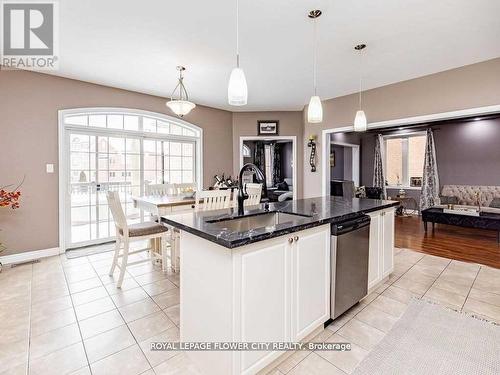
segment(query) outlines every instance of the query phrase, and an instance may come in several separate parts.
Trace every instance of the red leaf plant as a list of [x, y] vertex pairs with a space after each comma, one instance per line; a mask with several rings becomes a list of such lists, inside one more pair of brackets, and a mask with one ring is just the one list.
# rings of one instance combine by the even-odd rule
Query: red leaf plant
[[20, 207], [20, 201], [21, 193], [19, 189], [24, 181], [24, 177], [23, 180], [15, 189], [11, 190], [7, 189], [12, 185], [5, 186], [0, 189], [0, 207], [9, 207], [12, 209], [16, 209]]
[[[24, 181], [24, 177], [21, 183], [15, 188], [10, 190], [11, 185], [0, 187], [0, 207], [8, 207], [12, 209], [16, 209], [20, 207], [20, 202], [21, 193], [19, 189]], [[6, 248], [0, 241], [0, 252], [6, 249]], [[1, 271], [1, 262], [0, 264], [0, 273]]]

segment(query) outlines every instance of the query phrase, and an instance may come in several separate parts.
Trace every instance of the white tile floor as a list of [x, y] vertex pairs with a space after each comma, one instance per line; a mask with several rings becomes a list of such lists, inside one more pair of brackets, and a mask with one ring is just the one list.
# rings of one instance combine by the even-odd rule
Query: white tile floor
[[[0, 374], [163, 374], [199, 374], [184, 352], [151, 352], [148, 345], [152, 341], [175, 341], [179, 339], [179, 274], [164, 273], [149, 263], [129, 268], [121, 291], [116, 289], [111, 278], [107, 274], [113, 253], [104, 253], [68, 260], [65, 256], [48, 258], [39, 263], [6, 269], [0, 275]], [[276, 375], [289, 374], [349, 374], [392, 327], [403, 313], [411, 297], [423, 297], [458, 310], [468, 311], [490, 320], [500, 322], [500, 270], [426, 255], [408, 250], [398, 250], [395, 259], [395, 271], [388, 281], [319, 334], [313, 341], [350, 342], [353, 346], [351, 352], [295, 352], [268, 373]]]

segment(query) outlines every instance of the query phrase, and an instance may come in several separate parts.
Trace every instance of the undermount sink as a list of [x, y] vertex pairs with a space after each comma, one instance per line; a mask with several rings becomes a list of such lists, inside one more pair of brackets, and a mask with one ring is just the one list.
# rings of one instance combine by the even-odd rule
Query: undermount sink
[[304, 218], [312, 217], [310, 215], [294, 214], [279, 212], [275, 211], [267, 213], [247, 216], [233, 219], [219, 220], [207, 220], [206, 222], [212, 224], [221, 230], [225, 230], [233, 232], [244, 232], [259, 228], [272, 227], [277, 225], [295, 221]]

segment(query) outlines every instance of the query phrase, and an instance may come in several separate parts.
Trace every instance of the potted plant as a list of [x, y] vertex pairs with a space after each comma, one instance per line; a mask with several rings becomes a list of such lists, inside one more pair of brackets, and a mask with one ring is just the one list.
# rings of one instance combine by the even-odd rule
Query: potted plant
[[[20, 207], [20, 202], [21, 193], [19, 189], [24, 181], [24, 177], [22, 182], [15, 188], [11, 190], [11, 185], [0, 187], [0, 208], [8, 209], [7, 208], [14, 210]], [[5, 245], [0, 242], [0, 253], [6, 249]], [[0, 271], [1, 273], [2, 265], [0, 261]]]

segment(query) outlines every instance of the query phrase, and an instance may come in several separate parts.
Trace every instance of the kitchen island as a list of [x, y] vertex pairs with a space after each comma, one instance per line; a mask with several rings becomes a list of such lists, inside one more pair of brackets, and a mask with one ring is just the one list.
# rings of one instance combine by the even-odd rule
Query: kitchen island
[[[373, 288], [383, 281], [393, 269], [394, 240], [394, 207], [398, 202], [366, 199], [345, 200], [339, 197], [321, 197], [246, 207], [243, 216], [233, 209], [182, 214], [161, 217], [165, 223], [180, 230], [181, 272], [180, 334], [182, 342], [299, 342], [320, 329], [330, 318], [330, 305], [331, 271], [331, 256], [335, 256], [335, 237], [331, 237], [330, 224], [357, 218], [365, 214], [371, 216], [368, 287]], [[205, 374], [255, 374], [276, 360], [285, 352], [270, 351], [195, 351], [187, 353]]]

